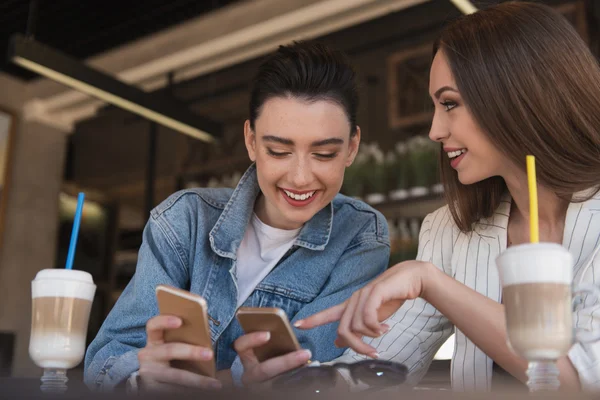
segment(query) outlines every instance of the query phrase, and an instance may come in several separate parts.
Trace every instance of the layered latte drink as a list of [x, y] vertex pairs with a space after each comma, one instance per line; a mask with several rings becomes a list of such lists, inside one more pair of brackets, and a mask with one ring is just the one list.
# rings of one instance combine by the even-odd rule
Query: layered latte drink
[[43, 368], [66, 369], [73, 368], [82, 361], [85, 351], [87, 329], [91, 306], [96, 288], [89, 273], [82, 271], [59, 269], [48, 269], [40, 271], [32, 282], [32, 320], [29, 350], [30, 356], [37, 365]]
[[515, 352], [522, 355], [527, 359], [548, 360], [555, 360], [567, 353], [572, 344], [573, 338], [572, 334], [573, 330], [571, 306], [571, 286], [559, 283], [543, 282], [545, 283], [528, 283], [511, 285], [504, 288], [503, 292], [509, 341]]
[[573, 341], [572, 290], [572, 258], [569, 252], [558, 244], [540, 243], [511, 247], [500, 256], [497, 261], [503, 288], [503, 301], [505, 308], [507, 331], [509, 344], [515, 352], [528, 360], [555, 360], [568, 353]]

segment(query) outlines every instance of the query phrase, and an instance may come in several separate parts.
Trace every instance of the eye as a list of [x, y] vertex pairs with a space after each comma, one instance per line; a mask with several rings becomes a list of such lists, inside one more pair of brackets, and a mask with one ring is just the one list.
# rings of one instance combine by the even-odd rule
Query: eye
[[268, 148], [267, 149], [267, 154], [274, 157], [283, 157], [288, 155], [292, 153], [286, 152], [276, 152]]
[[457, 106], [457, 103], [453, 101], [447, 100], [439, 103], [443, 106], [444, 106], [445, 110], [446, 111], [450, 111]]
[[314, 153], [314, 154], [317, 158], [326, 159], [332, 159], [336, 157], [338, 153], [336, 152], [332, 153]]

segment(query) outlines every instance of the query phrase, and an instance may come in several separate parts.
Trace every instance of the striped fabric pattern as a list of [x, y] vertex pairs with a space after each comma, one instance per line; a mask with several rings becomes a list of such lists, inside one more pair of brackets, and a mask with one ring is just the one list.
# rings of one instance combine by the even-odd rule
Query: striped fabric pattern
[[[364, 338], [365, 342], [376, 347], [381, 359], [388, 359], [405, 364], [410, 369], [409, 383], [417, 384], [425, 374], [436, 352], [451, 334], [455, 332], [455, 348], [451, 365], [451, 379], [453, 389], [459, 391], [487, 391], [491, 389], [493, 361], [437, 310], [423, 299], [406, 302], [386, 323], [392, 328], [384, 335], [376, 339]], [[454, 223], [447, 205], [426, 217], [422, 225], [419, 240], [418, 260], [428, 261], [472, 289], [496, 301], [501, 302], [501, 287], [495, 259], [507, 246], [507, 228], [511, 205], [510, 195], [505, 195], [492, 218], [480, 221], [469, 234], [462, 233]], [[574, 257], [574, 282], [600, 285], [600, 252], [596, 251], [600, 245], [600, 194], [596, 194], [591, 200], [570, 204], [566, 215], [563, 244]], [[575, 344], [568, 355], [578, 371], [583, 388], [590, 390], [600, 390], [600, 342], [582, 345]], [[575, 321], [578, 329], [594, 330], [600, 334], [600, 303], [590, 298], [575, 312]], [[350, 350], [336, 361], [351, 362], [366, 358]]]

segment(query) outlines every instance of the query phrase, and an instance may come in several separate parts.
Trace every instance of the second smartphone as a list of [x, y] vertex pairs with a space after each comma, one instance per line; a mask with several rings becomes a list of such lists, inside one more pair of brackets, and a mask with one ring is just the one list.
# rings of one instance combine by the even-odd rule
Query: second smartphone
[[259, 362], [290, 353], [301, 349], [300, 345], [284, 311], [278, 308], [259, 308], [241, 307], [236, 314], [238, 321], [245, 332], [249, 333], [267, 331], [271, 333], [271, 338], [265, 345], [255, 348], [254, 352]]

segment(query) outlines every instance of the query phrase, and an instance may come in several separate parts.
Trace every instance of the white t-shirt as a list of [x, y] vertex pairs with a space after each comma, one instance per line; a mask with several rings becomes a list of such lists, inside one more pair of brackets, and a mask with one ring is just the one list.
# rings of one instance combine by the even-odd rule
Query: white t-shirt
[[265, 224], [253, 213], [247, 228], [243, 239], [237, 251], [237, 266], [236, 271], [238, 291], [238, 296], [237, 303], [238, 307], [242, 305], [258, 285], [267, 275], [292, 246], [299, 233], [301, 228], [290, 230], [285, 230], [271, 227]]

